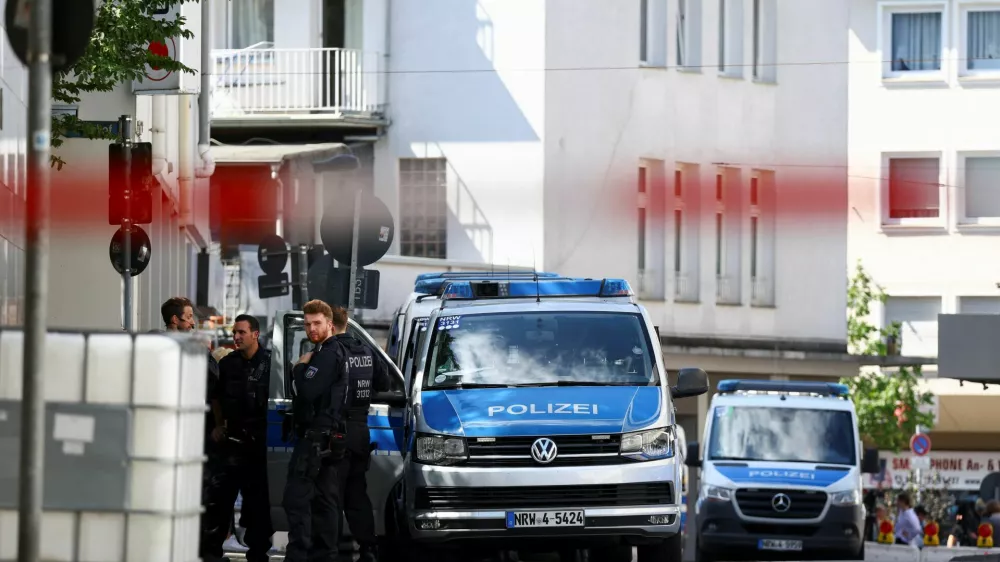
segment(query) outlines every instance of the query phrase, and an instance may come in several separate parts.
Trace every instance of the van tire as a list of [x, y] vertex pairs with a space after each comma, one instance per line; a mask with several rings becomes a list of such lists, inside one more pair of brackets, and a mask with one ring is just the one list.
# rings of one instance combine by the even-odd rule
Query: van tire
[[589, 549], [589, 559], [594, 561], [609, 562], [632, 562], [633, 550], [631, 546], [615, 546], [613, 547], [593, 548]]
[[637, 546], [637, 558], [638, 562], [681, 562], [682, 556], [683, 536], [678, 533], [656, 544]]
[[865, 545], [863, 540], [859, 551], [849, 558], [851, 560], [865, 560]]

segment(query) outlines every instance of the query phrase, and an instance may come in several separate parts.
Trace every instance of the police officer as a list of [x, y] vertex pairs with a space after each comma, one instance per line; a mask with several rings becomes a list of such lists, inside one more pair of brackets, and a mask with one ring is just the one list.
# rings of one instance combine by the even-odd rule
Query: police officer
[[336, 314], [327, 303], [314, 299], [303, 306], [306, 334], [316, 348], [301, 357], [293, 369], [293, 408], [294, 430], [297, 440], [290, 460], [283, 501], [289, 526], [288, 539], [285, 558], [287, 562], [306, 562], [310, 560], [332, 561], [337, 556], [342, 503], [340, 499], [338, 475], [345, 463], [346, 444], [344, 421], [348, 366], [341, 347], [333, 337], [345, 331], [347, 323], [346, 314]]
[[240, 493], [243, 499], [239, 524], [246, 530], [247, 562], [267, 562], [273, 533], [268, 492], [266, 445], [267, 417], [270, 370], [270, 353], [258, 344], [260, 327], [257, 318], [249, 315], [236, 316], [232, 332], [237, 351], [226, 355], [219, 363], [220, 379], [212, 405], [215, 422], [211, 437], [219, 446], [225, 463], [220, 473], [213, 474], [206, 504], [206, 524], [203, 529], [204, 556], [221, 557], [223, 544], [229, 533], [235, 502]]
[[[372, 449], [368, 424], [368, 415], [373, 392], [389, 390], [389, 382], [384, 363], [376, 359], [369, 348], [354, 336], [343, 332], [335, 337], [341, 346], [348, 365], [346, 461], [340, 474], [340, 489], [344, 504], [344, 513], [354, 538], [360, 546], [360, 561], [373, 562], [377, 560], [376, 542], [373, 509], [367, 493], [366, 474], [370, 466]], [[333, 310], [335, 320], [342, 314], [346, 328], [347, 313], [341, 307]]]

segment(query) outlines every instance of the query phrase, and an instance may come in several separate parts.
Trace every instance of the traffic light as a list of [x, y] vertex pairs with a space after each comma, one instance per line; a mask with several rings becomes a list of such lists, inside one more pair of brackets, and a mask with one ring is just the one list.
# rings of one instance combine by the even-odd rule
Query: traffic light
[[126, 166], [126, 147], [121, 144], [109, 144], [109, 225], [121, 225], [125, 214], [125, 202], [124, 197], [126, 181], [130, 181], [130, 192], [131, 196], [130, 207], [131, 223], [137, 225], [152, 223], [152, 204], [151, 185], [153, 180], [152, 171], [152, 143], [135, 143], [131, 148], [131, 167]]

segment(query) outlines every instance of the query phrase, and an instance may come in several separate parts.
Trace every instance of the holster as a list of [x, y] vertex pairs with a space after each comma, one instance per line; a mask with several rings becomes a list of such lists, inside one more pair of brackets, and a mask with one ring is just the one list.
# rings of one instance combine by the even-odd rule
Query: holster
[[284, 411], [282, 414], [282, 441], [288, 443], [295, 434], [295, 427], [293, 415], [291, 411]]

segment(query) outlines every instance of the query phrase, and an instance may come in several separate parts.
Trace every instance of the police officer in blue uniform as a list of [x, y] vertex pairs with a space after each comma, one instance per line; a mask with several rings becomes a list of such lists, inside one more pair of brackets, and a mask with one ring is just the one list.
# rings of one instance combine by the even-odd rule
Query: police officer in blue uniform
[[289, 525], [288, 540], [285, 558], [287, 562], [332, 561], [338, 554], [342, 503], [339, 488], [340, 474], [345, 463], [346, 446], [345, 425], [348, 372], [348, 362], [334, 336], [347, 330], [347, 313], [339, 307], [335, 312], [325, 301], [313, 300], [303, 306], [306, 333], [316, 349], [301, 357], [293, 369], [293, 405], [294, 433], [297, 438], [289, 464], [283, 503]]
[[370, 467], [372, 447], [368, 423], [369, 410], [374, 392], [389, 390], [389, 382], [384, 363], [376, 359], [369, 348], [355, 337], [345, 332], [335, 336], [347, 361], [348, 375], [346, 421], [347, 433], [346, 437], [347, 449], [345, 462], [340, 473], [340, 489], [344, 504], [344, 514], [353, 536], [360, 546], [360, 562], [375, 562], [377, 558], [375, 528], [373, 510], [367, 491], [366, 473]]
[[266, 435], [270, 371], [270, 353], [259, 345], [260, 326], [257, 318], [249, 315], [236, 316], [233, 328], [233, 337], [237, 350], [219, 361], [220, 378], [212, 405], [215, 422], [211, 437], [218, 447], [223, 460], [220, 472], [213, 474], [206, 505], [203, 545], [207, 555], [219, 558], [222, 554], [222, 546], [229, 533], [235, 502], [240, 493], [243, 498], [239, 525], [244, 528], [248, 562], [266, 562], [272, 545], [273, 530], [268, 491]]

